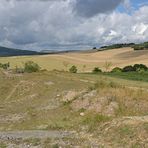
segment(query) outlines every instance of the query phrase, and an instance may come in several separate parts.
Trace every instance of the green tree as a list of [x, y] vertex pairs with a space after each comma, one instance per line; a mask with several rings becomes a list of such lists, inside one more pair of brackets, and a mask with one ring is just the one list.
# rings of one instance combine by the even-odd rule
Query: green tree
[[135, 71], [139, 71], [141, 69], [145, 71], [147, 71], [148, 69], [148, 67], [146, 65], [142, 64], [136, 64], [132, 67], [134, 67]]
[[131, 72], [135, 71], [135, 68], [131, 65], [127, 65], [129, 66], [125, 66], [122, 70], [122, 72]]

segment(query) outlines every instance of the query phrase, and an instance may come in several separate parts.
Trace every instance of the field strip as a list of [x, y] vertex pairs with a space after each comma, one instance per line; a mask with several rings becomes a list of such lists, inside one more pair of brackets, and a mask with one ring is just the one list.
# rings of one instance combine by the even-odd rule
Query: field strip
[[69, 56], [63, 55], [51, 55], [49, 56], [56, 57], [60, 57], [65, 59], [65, 58], [74, 60], [82, 62], [95, 63], [102, 62], [102, 60], [92, 60], [94, 59], [89, 60], [80, 58], [74, 57], [67, 55]]

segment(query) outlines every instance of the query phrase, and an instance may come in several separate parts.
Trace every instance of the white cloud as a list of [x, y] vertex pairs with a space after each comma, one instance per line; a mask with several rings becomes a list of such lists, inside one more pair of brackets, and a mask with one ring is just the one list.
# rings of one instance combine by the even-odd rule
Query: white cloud
[[[143, 6], [138, 10], [134, 10], [131, 14], [125, 13], [127, 12], [122, 13], [115, 11], [108, 13], [103, 14], [98, 11], [92, 14], [85, 14], [85, 17], [80, 17], [76, 15], [73, 10], [74, 6], [74, 0], [66, 0], [54, 1], [50, 0], [46, 1], [40, 1], [36, 2], [32, 1], [24, 1], [18, 2], [14, 0], [5, 1], [7, 0], [1, 0], [0, 7], [0, 34], [1, 32], [0, 41], [0, 45], [17, 47], [18, 48], [32, 49], [36, 50], [41, 49], [53, 49], [57, 48], [66, 49], [83, 48], [91, 46], [96, 46], [114, 43], [125, 42], [136, 42], [145, 41], [148, 37], [148, 18], [147, 20], [148, 12], [148, 6]], [[110, 8], [107, 6], [105, 11], [111, 10], [115, 8], [116, 6]]]
[[144, 34], [148, 29], [148, 24], [146, 25], [143, 23], [138, 24], [134, 25], [132, 29], [133, 29], [134, 32], [140, 35], [144, 35]]

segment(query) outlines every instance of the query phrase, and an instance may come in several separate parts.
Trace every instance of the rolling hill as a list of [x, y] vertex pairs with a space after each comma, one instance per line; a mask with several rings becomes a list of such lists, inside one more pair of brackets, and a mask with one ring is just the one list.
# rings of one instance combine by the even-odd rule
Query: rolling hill
[[58, 53], [45, 55], [25, 56], [0, 57], [0, 63], [10, 62], [10, 67], [21, 66], [26, 61], [33, 61], [39, 64], [42, 69], [46, 69], [51, 71], [42, 70], [35, 73], [24, 73], [18, 74], [13, 71], [0, 69], [0, 148], [9, 147], [28, 147], [32, 148], [61, 147], [71, 146], [72, 147], [112, 147], [116, 148], [121, 147], [129, 148], [144, 147], [148, 147], [147, 143], [148, 131], [148, 81], [147, 77], [148, 73], [123, 73], [114, 75], [111, 73], [100, 73], [96, 74], [92, 73], [79, 73], [75, 74], [57, 70], [68, 70], [73, 65], [77, 65], [79, 72], [84, 72], [91, 71], [95, 67], [99, 67], [103, 68], [105, 61], [112, 62], [112, 67], [118, 66], [122, 67], [126, 65], [132, 65], [136, 63], [142, 63], [148, 65], [148, 50], [138, 50], [136, 51], [129, 47], [125, 48], [122, 48], [102, 51]]
[[103, 69], [104, 67], [105, 62], [110, 62], [112, 63], [112, 67], [110, 68], [117, 67], [115, 66], [123, 67], [127, 65], [132, 65], [137, 63], [144, 64], [148, 66], [148, 58], [147, 60], [148, 54], [148, 50], [139, 50], [135, 51], [134, 49], [130, 47], [125, 47], [127, 48], [111, 49], [111, 50], [88, 52], [75, 52], [71, 53], [51, 54], [42, 55], [30, 56], [23, 56], [5, 57], [1, 57], [0, 59], [0, 63], [4, 63], [9, 62], [11, 63], [12, 68], [16, 66], [21, 66], [21, 64], [27, 61], [33, 61], [37, 63], [44, 69], [50, 70], [50, 71], [55, 69], [60, 70], [68, 70], [72, 65], [76, 65], [78, 68], [79, 72], [90, 71], [95, 67], [99, 67]]
[[42, 53], [34, 51], [24, 50], [15, 49], [11, 48], [8, 48], [0, 46], [0, 55], [1, 57], [6, 56], [16, 56], [29, 55], [37, 55], [42, 54]]

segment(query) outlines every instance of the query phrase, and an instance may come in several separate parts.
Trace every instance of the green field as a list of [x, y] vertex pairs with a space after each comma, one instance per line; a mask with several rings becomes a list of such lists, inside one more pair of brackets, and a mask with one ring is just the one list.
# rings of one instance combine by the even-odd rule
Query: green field
[[148, 82], [148, 72], [139, 73], [137, 72], [123, 72], [119, 73], [107, 73], [106, 75], [113, 77], [125, 79], [130, 80], [134, 80], [139, 81]]

